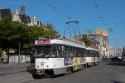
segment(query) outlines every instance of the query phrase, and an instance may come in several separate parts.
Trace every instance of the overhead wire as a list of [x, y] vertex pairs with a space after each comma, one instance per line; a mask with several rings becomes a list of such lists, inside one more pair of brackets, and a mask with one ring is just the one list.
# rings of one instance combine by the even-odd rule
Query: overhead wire
[[[104, 20], [104, 16], [102, 14], [100, 10], [100, 8], [99, 4], [97, 4], [96, 0], [92, 0], [92, 4], [93, 3], [95, 8], [96, 8], [98, 16], [95, 18], [99, 18], [100, 21], [106, 26], [110, 25]], [[125, 23], [125, 19], [124, 19], [120, 21], [116, 23], [115, 22], [115, 26], [119, 26], [121, 24]], [[120, 17], [118, 16], [108, 16], [111, 17]], [[94, 18], [94, 17], [93, 16], [93, 18]]]
[[43, 3], [47, 5], [57, 12], [64, 16], [65, 17], [69, 19], [72, 19], [72, 17], [67, 16], [61, 11], [55, 7], [50, 3], [46, 0], [43, 0]]
[[[80, 35], [80, 31], [78, 23], [78, 21], [69, 21], [67, 22], [66, 23], [67, 27], [64, 31], [64, 36], [66, 36], [66, 32], [69, 31], [69, 35], [72, 36], [73, 36], [72, 32], [70, 31], [72, 30], [71, 27], [74, 28], [74, 35], [76, 35], [76, 26], [75, 28], [73, 25], [75, 22], [78, 26], [77, 28], [79, 31], [78, 32]], [[61, 11], [55, 7], [50, 3], [46, 0], [44, 0], [43, 3], [47, 5], [57, 12], [64, 16], [65, 17], [71, 20], [72, 19], [74, 18], [67, 16]], [[68, 24], [68, 22], [69, 22], [69, 23]]]
[[101, 22], [102, 20], [102, 22], [107, 29], [108, 32], [110, 33], [115, 32], [111, 29], [113, 28], [108, 28], [108, 25], [104, 19], [104, 15], [103, 17], [102, 14], [99, 7], [101, 7], [97, 4], [96, 0], [92, 0], [93, 3], [96, 9], [98, 14], [98, 18], [99, 18]]
[[105, 26], [109, 25], [105, 22], [104, 17], [103, 17], [98, 4], [97, 4], [95, 0], [92, 0], [93, 3], [96, 9], [98, 14], [98, 18], [102, 21]]
[[[55, 7], [49, 2], [46, 0], [44, 0], [43, 3], [47, 5], [51, 8], [58, 13], [62, 15], [66, 18], [71, 19], [71, 17], [67, 16], [61, 11]], [[67, 29], [66, 27], [64, 31], [64, 36], [67, 36], [68, 35], [67, 31], [69, 31], [69, 35], [72, 36], [72, 34], [70, 26], [69, 26], [66, 24]]]

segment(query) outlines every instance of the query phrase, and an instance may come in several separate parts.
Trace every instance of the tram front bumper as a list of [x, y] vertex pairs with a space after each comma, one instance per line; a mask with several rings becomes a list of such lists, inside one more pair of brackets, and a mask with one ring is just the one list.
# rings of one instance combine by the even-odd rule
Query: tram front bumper
[[54, 69], [38, 69], [40, 70], [36, 69], [35, 69], [33, 74], [38, 75], [50, 75], [54, 73], [53, 70]]
[[45, 70], [36, 70], [36, 74], [40, 75], [44, 75], [45, 74]]

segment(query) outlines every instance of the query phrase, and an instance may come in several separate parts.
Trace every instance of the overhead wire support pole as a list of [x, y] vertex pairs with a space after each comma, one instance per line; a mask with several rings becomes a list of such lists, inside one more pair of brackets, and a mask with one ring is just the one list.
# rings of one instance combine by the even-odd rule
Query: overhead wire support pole
[[[75, 37], [77, 35], [77, 32], [80, 35], [80, 30], [78, 25], [79, 25], [79, 21], [76, 20], [68, 21], [65, 24], [68, 25], [68, 27], [67, 27], [68, 29], [64, 31], [64, 34], [66, 34], [66, 31], [68, 31], [69, 30], [69, 33], [72, 35], [72, 31], [71, 30], [73, 30], [74, 33], [73, 33]], [[71, 26], [70, 25], [71, 25]], [[70, 27], [69, 26], [70, 26]]]
[[74, 21], [70, 21], [66, 22], [66, 24], [73, 23], [73, 22], [78, 24], [80, 22], [75, 20]]
[[21, 61], [21, 56], [20, 52], [21, 48], [21, 44], [22, 43], [18, 42], [19, 45], [18, 50], [19, 51], [18, 54], [19, 54], [18, 57], [18, 63], [22, 62]]

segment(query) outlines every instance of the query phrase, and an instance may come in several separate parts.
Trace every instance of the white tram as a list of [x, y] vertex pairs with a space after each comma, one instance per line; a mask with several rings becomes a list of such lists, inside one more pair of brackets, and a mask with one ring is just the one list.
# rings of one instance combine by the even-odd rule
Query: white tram
[[86, 52], [85, 44], [77, 41], [72, 41], [57, 39], [44, 39], [40, 40], [36, 40], [35, 43], [35, 49], [36, 47], [35, 54], [35, 70], [34, 68], [35, 72], [34, 71], [33, 76], [40, 75], [52, 75], [52, 76], [54, 75], [67, 73], [76, 71], [80, 69], [84, 68], [84, 67], [86, 64], [86, 54], [85, 50]]
[[87, 48], [86, 53], [86, 58], [87, 66], [92, 66], [95, 65], [93, 66], [97, 65], [100, 60], [100, 57], [99, 50], [92, 48]]
[[[35, 66], [33, 71], [35, 71], [32, 73], [33, 77], [45, 75], [52, 76], [60, 74], [70, 73], [84, 68], [87, 64], [94, 63], [98, 62], [98, 51], [97, 51], [94, 49], [89, 49], [85, 47], [85, 44], [77, 41], [73, 41], [69, 40], [71, 41], [65, 39], [61, 40], [62, 39], [43, 39], [39, 40], [36, 40], [35, 43]], [[93, 51], [92, 56], [90, 51]], [[96, 58], [93, 58], [94, 57]]]

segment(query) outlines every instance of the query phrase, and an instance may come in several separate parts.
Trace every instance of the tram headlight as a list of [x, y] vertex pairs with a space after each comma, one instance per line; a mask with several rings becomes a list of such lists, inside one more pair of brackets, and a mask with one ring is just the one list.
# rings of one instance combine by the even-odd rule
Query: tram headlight
[[39, 66], [36, 67], [39, 68]]
[[41, 62], [41, 66], [45, 65], [44, 64], [44, 62]]

